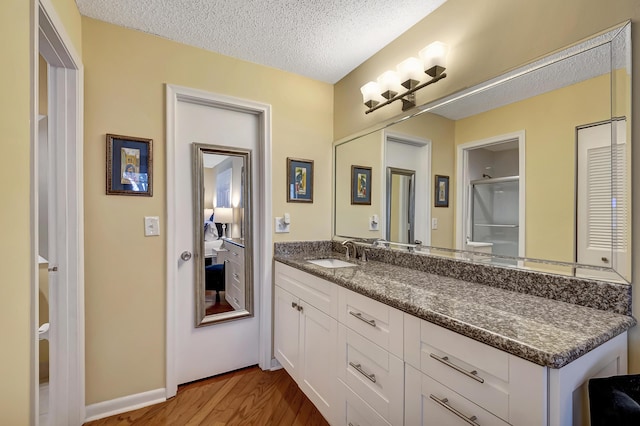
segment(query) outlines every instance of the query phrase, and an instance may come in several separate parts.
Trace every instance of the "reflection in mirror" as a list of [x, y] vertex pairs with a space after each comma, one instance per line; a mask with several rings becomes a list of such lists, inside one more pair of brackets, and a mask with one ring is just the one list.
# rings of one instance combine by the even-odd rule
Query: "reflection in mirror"
[[389, 240], [404, 243], [414, 243], [415, 192], [415, 171], [388, 167], [387, 170], [387, 200], [386, 204], [387, 208], [387, 227], [386, 234]]
[[195, 255], [196, 316], [195, 321], [196, 327], [214, 324], [218, 322], [253, 316], [253, 287], [251, 222], [252, 218], [250, 189], [251, 185], [251, 152], [246, 150], [193, 143], [194, 212], [196, 225], [194, 231], [196, 244]]
[[[427, 195], [429, 202], [415, 206], [415, 238], [423, 241], [428, 253], [598, 279], [630, 281], [631, 231], [631, 115], [631, 54], [629, 22], [486, 82], [418, 108], [420, 111], [391, 124], [335, 143], [335, 172], [335, 236], [366, 239], [379, 238], [405, 243], [404, 232], [393, 235], [390, 221], [394, 219], [385, 200], [392, 191], [385, 177], [387, 166], [416, 170], [416, 197]], [[355, 208], [347, 204], [344, 185], [351, 164], [361, 164], [372, 167], [372, 177], [381, 184], [373, 186], [371, 206]], [[388, 144], [389, 137], [427, 140], [430, 148], [427, 167], [415, 167], [388, 163], [390, 158], [412, 158], [412, 154], [399, 154], [398, 145]], [[449, 206], [437, 209], [434, 205], [434, 175], [450, 176]], [[484, 179], [510, 178], [514, 181], [508, 189], [502, 184], [483, 194], [477, 193]], [[482, 196], [487, 215], [474, 218], [474, 198], [478, 202]], [[366, 218], [379, 214], [382, 231], [370, 230]], [[596, 143], [590, 143], [583, 129], [599, 129]], [[422, 178], [417, 175], [428, 169], [425, 189], [421, 191]]]

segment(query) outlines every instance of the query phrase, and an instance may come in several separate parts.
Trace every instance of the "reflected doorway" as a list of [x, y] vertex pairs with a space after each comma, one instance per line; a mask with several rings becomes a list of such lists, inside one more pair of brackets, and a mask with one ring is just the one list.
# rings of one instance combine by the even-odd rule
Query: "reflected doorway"
[[415, 241], [415, 170], [410, 170], [387, 167], [387, 228], [386, 233], [389, 241], [411, 244]]

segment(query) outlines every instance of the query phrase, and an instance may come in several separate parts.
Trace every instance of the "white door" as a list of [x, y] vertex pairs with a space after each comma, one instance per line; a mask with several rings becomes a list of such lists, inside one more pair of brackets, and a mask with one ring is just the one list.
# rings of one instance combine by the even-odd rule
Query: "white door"
[[[176, 108], [175, 133], [175, 192], [174, 196], [175, 210], [175, 254], [168, 261], [178, 263], [176, 287], [177, 291], [176, 309], [175, 368], [177, 385], [257, 364], [259, 360], [259, 293], [257, 284], [258, 278], [254, 279], [255, 308], [253, 317], [195, 328], [194, 260], [183, 261], [180, 256], [184, 252], [194, 253], [194, 237], [192, 181], [192, 142], [250, 149], [254, 153], [252, 168], [254, 178], [252, 192], [254, 209], [259, 205], [257, 186], [258, 168], [259, 118], [254, 114], [178, 100]], [[253, 255], [253, 269], [257, 272], [258, 256]], [[254, 210], [254, 231], [259, 221], [258, 216]], [[254, 232], [254, 237], [260, 233]]]
[[[577, 202], [577, 263], [613, 268], [624, 273], [628, 268], [629, 206], [625, 203], [628, 184], [624, 170], [626, 170], [626, 120], [615, 121], [615, 136], [612, 136], [611, 122], [578, 129]], [[603, 278], [613, 280], [619, 279], [615, 273], [578, 269], [577, 274], [582, 277]], [[619, 172], [612, 178], [612, 163]]]

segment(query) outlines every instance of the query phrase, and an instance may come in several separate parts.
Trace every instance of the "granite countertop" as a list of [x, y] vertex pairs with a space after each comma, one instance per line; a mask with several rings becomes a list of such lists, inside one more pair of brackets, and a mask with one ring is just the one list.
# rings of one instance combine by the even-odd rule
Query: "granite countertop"
[[555, 368], [560, 368], [635, 325], [637, 320], [630, 316], [498, 288], [420, 271], [377, 261], [363, 262], [351, 259], [358, 266], [332, 269], [310, 264], [308, 260], [323, 258], [346, 259], [343, 253], [317, 251], [313, 253], [306, 252], [302, 254], [275, 252], [275, 260], [322, 278], [418, 317], [540, 365]]

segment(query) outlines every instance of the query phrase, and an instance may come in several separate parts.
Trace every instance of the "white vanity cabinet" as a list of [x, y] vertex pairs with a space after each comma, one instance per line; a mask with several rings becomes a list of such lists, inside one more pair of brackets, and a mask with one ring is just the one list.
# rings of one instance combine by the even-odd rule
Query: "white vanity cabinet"
[[625, 332], [558, 370], [538, 365], [405, 313], [405, 424], [444, 426], [442, 425], [541, 425], [564, 426], [587, 424], [588, 412], [586, 385], [590, 378], [622, 374], [626, 374], [626, 334]]
[[336, 424], [338, 384], [336, 373], [336, 365], [338, 326], [336, 318], [337, 314], [338, 287], [334, 284], [285, 265], [275, 262], [274, 336], [274, 353], [276, 358], [330, 424]]
[[225, 298], [230, 305], [236, 310], [241, 310], [245, 308], [245, 269], [244, 248], [242, 247], [225, 241], [223, 247], [227, 250], [218, 252], [218, 261], [225, 264]]
[[411, 315], [328, 281], [275, 261], [274, 340], [274, 355], [331, 425], [352, 426], [425, 425], [567, 426], [588, 424], [587, 382], [590, 378], [627, 374], [627, 333], [622, 333], [561, 368], [552, 368], [539, 365]]

